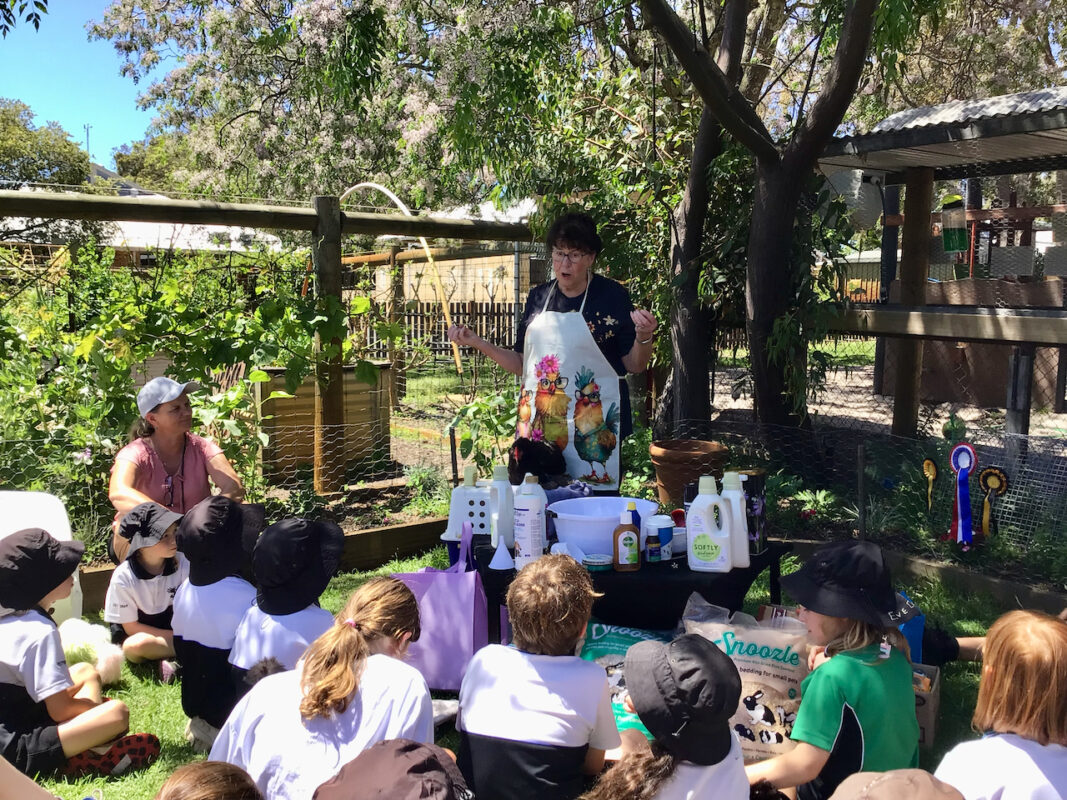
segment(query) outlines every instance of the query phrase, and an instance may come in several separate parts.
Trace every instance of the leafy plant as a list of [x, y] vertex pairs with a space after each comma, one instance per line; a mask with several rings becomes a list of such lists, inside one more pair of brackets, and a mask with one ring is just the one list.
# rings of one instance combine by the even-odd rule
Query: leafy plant
[[409, 487], [412, 491], [412, 498], [403, 510], [407, 512], [425, 516], [444, 516], [448, 514], [451, 494], [447, 479], [438, 468], [429, 466], [409, 466], [404, 467], [404, 474]]
[[460, 431], [459, 449], [461, 457], [473, 460], [483, 478], [491, 476], [493, 465], [507, 463], [508, 450], [515, 437], [518, 397], [516, 391], [508, 391], [490, 396], [479, 396], [459, 408], [449, 426]]
[[623, 472], [620, 484], [620, 494], [625, 497], [659, 500], [655, 482], [655, 473], [649, 449], [652, 439], [652, 429], [636, 427], [630, 436], [623, 441], [620, 458]]

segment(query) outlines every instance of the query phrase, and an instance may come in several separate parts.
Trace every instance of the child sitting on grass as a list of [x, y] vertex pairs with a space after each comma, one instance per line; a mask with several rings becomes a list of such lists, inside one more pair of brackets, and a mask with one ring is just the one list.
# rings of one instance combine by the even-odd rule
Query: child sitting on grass
[[130, 714], [124, 702], [103, 699], [100, 677], [91, 665], [80, 663], [68, 669], [57, 627], [48, 612], [57, 601], [69, 596], [85, 546], [79, 542], [59, 542], [42, 529], [26, 529], [0, 540], [0, 753], [19, 770], [29, 775], [117, 775], [153, 762], [159, 752], [159, 740], [151, 734], [126, 735]]
[[1041, 612], [1016, 610], [999, 617], [985, 637], [983, 664], [973, 725], [983, 738], [958, 745], [946, 754], [936, 772], [936, 777], [955, 786], [967, 800], [1002, 798], [1067, 798], [1067, 623]]
[[244, 559], [243, 539], [246, 523], [242, 506], [219, 494], [203, 500], [185, 514], [177, 530], [178, 546], [189, 562], [189, 574], [175, 595], [173, 620], [174, 646], [182, 666], [182, 707], [190, 719], [185, 737], [200, 753], [209, 750], [218, 730], [236, 703], [237, 695], [228, 659], [241, 620], [254, 600], [256, 591], [252, 585], [238, 576]]
[[246, 769], [264, 795], [272, 800], [305, 800], [365, 749], [383, 740], [405, 738], [426, 743], [433, 742], [433, 713], [429, 690], [419, 671], [401, 660], [420, 634], [419, 609], [413, 593], [401, 582], [392, 578], [375, 578], [358, 587], [329, 630], [313, 642], [296, 669], [262, 678], [237, 705], [219, 733], [209, 756]]
[[810, 673], [801, 684], [801, 700], [791, 737], [798, 744], [792, 751], [747, 767], [750, 783], [765, 779], [779, 789], [796, 786], [798, 800], [821, 800], [830, 796], [845, 777], [860, 771], [885, 771], [917, 766], [919, 732], [907, 645], [897, 625], [918, 613], [915, 606], [894, 591], [882, 551], [871, 542], [851, 541], [824, 545], [796, 572], [782, 578], [781, 585], [800, 606], [800, 619], [806, 623], [813, 648], [809, 654]]
[[175, 655], [171, 623], [175, 593], [188, 574], [188, 561], [177, 552], [176, 529], [183, 516], [154, 503], [142, 503], [131, 510], [120, 522], [118, 533], [128, 544], [126, 560], [115, 569], [106, 594], [104, 620], [111, 625], [112, 642], [122, 645], [124, 657], [131, 662], [158, 661], [161, 680], [169, 683], [175, 676], [175, 665], [171, 660]]
[[581, 800], [687, 800], [691, 798], [715, 798], [719, 800], [749, 800], [750, 792], [740, 745], [729, 723], [737, 708], [741, 693], [741, 678], [732, 660], [707, 639], [697, 634], [686, 634], [669, 643], [648, 640], [631, 646], [626, 655], [624, 672], [628, 694], [624, 705], [637, 716], [655, 738], [650, 746], [641, 734], [638, 748], [624, 746], [624, 757], [604, 774], [594, 788], [583, 796]]
[[334, 619], [332, 614], [318, 606], [317, 601], [338, 569], [344, 541], [343, 530], [333, 522], [298, 519], [287, 519], [267, 527], [256, 542], [253, 553], [253, 569], [257, 586], [256, 602], [246, 612], [238, 628], [229, 659], [234, 668], [239, 695], [244, 693], [242, 689], [246, 672], [263, 659], [274, 658], [286, 669], [293, 669], [309, 645], [332, 626]]
[[470, 662], [461, 685], [457, 726], [461, 735], [459, 766], [479, 800], [524, 800], [528, 798], [575, 798], [582, 792], [584, 775], [595, 775], [603, 769], [605, 752], [621, 744], [611, 708], [608, 680], [603, 667], [575, 656], [582, 642], [596, 594], [587, 571], [568, 555], [547, 555], [521, 569], [507, 592], [507, 604], [516, 648], [490, 644], [478, 651]]
[[224, 762], [214, 761], [201, 761], [179, 767], [165, 782], [156, 796], [154, 800], [264, 800], [262, 795], [248, 774], [238, 767]]

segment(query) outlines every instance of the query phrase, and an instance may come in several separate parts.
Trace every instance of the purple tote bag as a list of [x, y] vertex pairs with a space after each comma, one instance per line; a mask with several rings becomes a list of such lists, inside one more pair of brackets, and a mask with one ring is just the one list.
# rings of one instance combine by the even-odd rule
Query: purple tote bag
[[488, 643], [487, 622], [487, 600], [478, 571], [468, 568], [468, 558], [471, 548], [472, 531], [468, 522], [463, 527], [459, 557], [455, 565], [443, 571], [428, 567], [416, 572], [393, 575], [409, 587], [418, 601], [421, 633], [419, 640], [410, 645], [406, 661], [420, 671], [431, 689], [458, 691], [467, 666], [475, 652]]

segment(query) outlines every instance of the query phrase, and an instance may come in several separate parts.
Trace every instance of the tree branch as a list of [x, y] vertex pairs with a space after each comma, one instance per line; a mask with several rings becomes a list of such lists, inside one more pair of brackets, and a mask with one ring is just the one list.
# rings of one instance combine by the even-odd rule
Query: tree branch
[[674, 53], [707, 106], [723, 127], [760, 160], [775, 163], [780, 160], [780, 154], [770, 134], [754, 109], [736, 87], [732, 85], [707, 51], [695, 41], [693, 33], [664, 0], [641, 0], [641, 7], [653, 28], [657, 30]]
[[853, 0], [846, 12], [836, 50], [819, 96], [808, 115], [800, 124], [793, 142], [787, 148], [782, 160], [799, 169], [807, 169], [813, 164], [843, 118], [854, 95], [866, 59], [879, 0]]

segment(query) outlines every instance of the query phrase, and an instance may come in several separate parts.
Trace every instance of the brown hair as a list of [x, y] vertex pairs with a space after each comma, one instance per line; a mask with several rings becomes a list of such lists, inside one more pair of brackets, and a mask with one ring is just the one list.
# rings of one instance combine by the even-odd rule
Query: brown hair
[[217, 761], [204, 761], [179, 767], [165, 782], [154, 800], [263, 800], [263, 796], [249, 775], [241, 768], [225, 762]]
[[627, 753], [618, 763], [602, 774], [594, 787], [582, 795], [578, 800], [652, 800], [662, 786], [673, 774], [678, 763], [676, 758], [655, 742], [650, 742], [650, 749]]
[[979, 732], [1013, 733], [1044, 745], [1052, 743], [1067, 746], [1067, 623], [1041, 612], [1016, 610], [1001, 616], [988, 631], [983, 656], [984, 663], [972, 725]]
[[840, 633], [825, 645], [825, 653], [829, 657], [845, 651], [862, 649], [872, 644], [879, 643], [884, 639], [893, 647], [901, 651], [910, 659], [910, 649], [904, 636], [898, 629], [878, 626], [865, 621], [846, 618], [833, 618], [841, 619], [847, 624]]
[[526, 653], [556, 656], [573, 654], [578, 641], [583, 637], [591, 612], [593, 600], [600, 596], [594, 589], [589, 573], [571, 557], [566, 555], [546, 555], [523, 568], [508, 589], [506, 601], [516, 647]]
[[365, 660], [371, 655], [371, 644], [382, 638], [400, 639], [404, 634], [410, 634], [410, 641], [418, 640], [420, 633], [419, 613], [416, 598], [405, 584], [393, 578], [380, 577], [369, 580], [354, 592], [342, 612], [336, 616], [333, 626], [310, 645], [305, 656], [301, 680], [303, 699], [300, 705], [300, 713], [304, 720], [344, 712], [358, 687]]
[[131, 443], [141, 438], [147, 438], [153, 435], [155, 431], [154, 427], [143, 417], [139, 416], [131, 425], [128, 436]]

